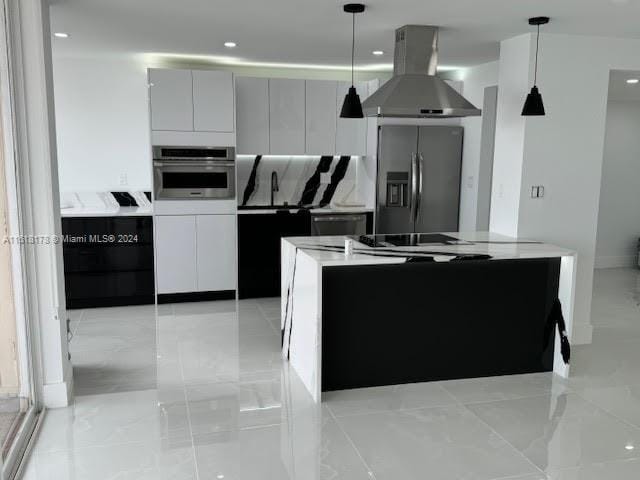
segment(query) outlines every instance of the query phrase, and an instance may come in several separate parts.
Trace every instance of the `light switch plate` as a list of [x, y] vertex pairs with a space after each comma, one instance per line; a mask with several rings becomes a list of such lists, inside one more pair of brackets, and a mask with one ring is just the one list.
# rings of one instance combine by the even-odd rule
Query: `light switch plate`
[[474, 176], [468, 176], [467, 179], [467, 188], [473, 188], [474, 184]]
[[544, 186], [538, 185], [536, 186], [532, 186], [531, 189], [531, 198], [542, 198], [544, 195]]

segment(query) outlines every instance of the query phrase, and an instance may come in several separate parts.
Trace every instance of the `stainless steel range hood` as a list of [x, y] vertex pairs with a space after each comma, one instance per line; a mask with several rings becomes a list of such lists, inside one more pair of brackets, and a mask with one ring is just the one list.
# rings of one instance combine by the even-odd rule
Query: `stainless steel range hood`
[[433, 26], [406, 25], [396, 30], [396, 38], [394, 56], [394, 76], [363, 102], [363, 111], [366, 116], [388, 117], [431, 118], [479, 116], [481, 111], [468, 101], [444, 81], [436, 76], [438, 36], [438, 28]]

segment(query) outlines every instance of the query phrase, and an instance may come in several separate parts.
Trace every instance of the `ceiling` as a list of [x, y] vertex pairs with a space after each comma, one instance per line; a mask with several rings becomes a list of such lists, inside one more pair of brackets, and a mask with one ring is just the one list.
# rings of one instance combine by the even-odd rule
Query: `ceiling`
[[[52, 32], [69, 32], [69, 39], [54, 39], [54, 55], [92, 55], [134, 53], [162, 53], [212, 56], [214, 61], [248, 62], [348, 67], [350, 60], [351, 18], [341, 10], [343, 2], [326, 0], [50, 0]], [[469, 66], [497, 59], [500, 40], [531, 31], [526, 21], [529, 16], [546, 15], [553, 17], [551, 23], [543, 28], [545, 32], [640, 38], [637, 20], [640, 16], [640, 0], [381, 0], [366, 0], [367, 11], [356, 17], [357, 44], [356, 63], [363, 68], [382, 71], [393, 61], [393, 29], [406, 24], [425, 24], [441, 26], [440, 49], [440, 65]], [[224, 41], [235, 41], [238, 46], [232, 50], [223, 46]], [[372, 56], [372, 50], [384, 50], [383, 57]]]
[[627, 79], [636, 79], [640, 80], [640, 71], [611, 70], [610, 77], [608, 99], [616, 101], [640, 101], [640, 82], [633, 84], [628, 84]]

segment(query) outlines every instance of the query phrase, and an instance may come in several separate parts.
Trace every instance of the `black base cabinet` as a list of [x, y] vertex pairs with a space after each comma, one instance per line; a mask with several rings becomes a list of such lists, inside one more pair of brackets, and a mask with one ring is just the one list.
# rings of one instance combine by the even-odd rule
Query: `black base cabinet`
[[128, 305], [151, 304], [155, 303], [155, 291], [153, 249], [153, 226], [152, 217], [70, 217], [62, 219], [64, 267], [65, 278], [66, 304], [69, 309]]
[[420, 262], [390, 265], [371, 265], [324, 267], [322, 277], [322, 390], [326, 391], [399, 384], [553, 371], [555, 335], [555, 324], [549, 314], [558, 295], [560, 268], [560, 258], [537, 258], [513, 260], [474, 260], [443, 262]]
[[[282, 211], [275, 213], [247, 213], [238, 215], [238, 295], [240, 299], [251, 298], [280, 296], [281, 268], [281, 241], [282, 237], [311, 236], [311, 216], [309, 210], [301, 210], [295, 213], [287, 211]], [[372, 233], [373, 227], [373, 214], [368, 211], [366, 229], [367, 233]]]
[[309, 236], [311, 227], [310, 222], [310, 216], [308, 211], [301, 211], [297, 213], [281, 212], [270, 214], [238, 214], [238, 292], [239, 298], [271, 297], [280, 295], [280, 274], [281, 238], [292, 236]]

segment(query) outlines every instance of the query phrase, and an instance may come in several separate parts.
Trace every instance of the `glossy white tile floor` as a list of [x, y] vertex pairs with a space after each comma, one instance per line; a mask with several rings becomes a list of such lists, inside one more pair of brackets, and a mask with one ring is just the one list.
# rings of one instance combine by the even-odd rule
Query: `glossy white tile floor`
[[[80, 311], [75, 320], [74, 359], [86, 370], [77, 376], [81, 393], [73, 407], [49, 412], [25, 476], [27, 480], [74, 479], [327, 480], [331, 479], [428, 480], [630, 480], [640, 476], [640, 275], [635, 269], [598, 270], [593, 304], [595, 332], [593, 345], [574, 347], [573, 376], [567, 383], [547, 374], [479, 379], [332, 392], [320, 408], [312, 403], [296, 378], [279, 359], [279, 300], [179, 304], [158, 309], [142, 307]], [[149, 353], [156, 357], [149, 367]]]

